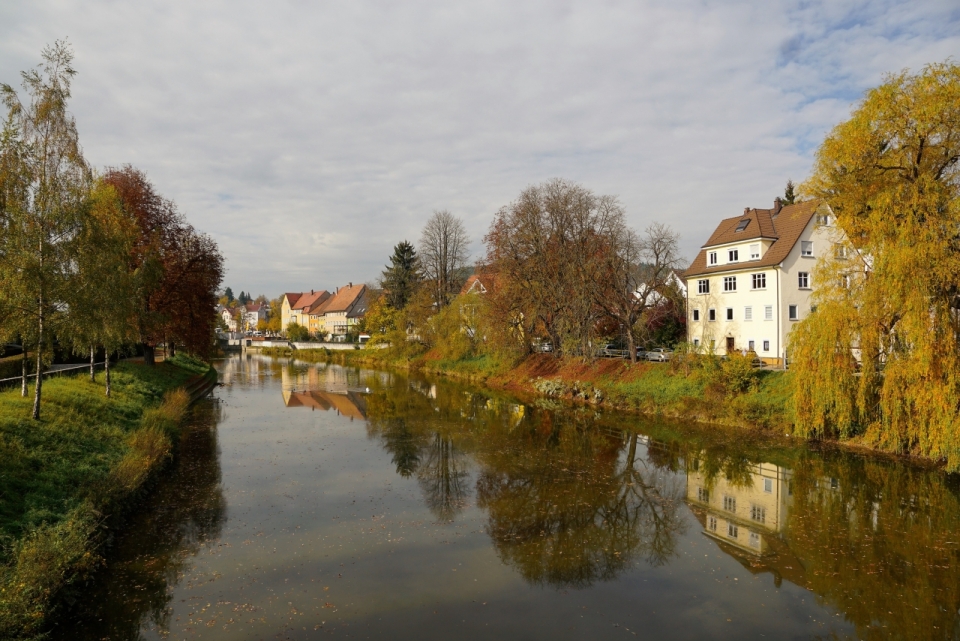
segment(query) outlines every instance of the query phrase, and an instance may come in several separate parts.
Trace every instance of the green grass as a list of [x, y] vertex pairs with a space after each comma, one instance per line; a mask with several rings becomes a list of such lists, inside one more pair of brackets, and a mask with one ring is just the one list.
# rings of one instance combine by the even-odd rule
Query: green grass
[[18, 387], [0, 392], [0, 599], [0, 637], [7, 638], [35, 632], [46, 616], [51, 598], [80, 571], [94, 563], [98, 523], [123, 507], [123, 502], [133, 496], [148, 477], [168, 457], [179, 422], [190, 400], [185, 393], [170, 394], [209, 367], [185, 356], [151, 367], [133, 363], [120, 363], [111, 370], [112, 398], [105, 398], [102, 371], [92, 383], [86, 374], [45, 379], [40, 421], [31, 419], [32, 395], [22, 399]]

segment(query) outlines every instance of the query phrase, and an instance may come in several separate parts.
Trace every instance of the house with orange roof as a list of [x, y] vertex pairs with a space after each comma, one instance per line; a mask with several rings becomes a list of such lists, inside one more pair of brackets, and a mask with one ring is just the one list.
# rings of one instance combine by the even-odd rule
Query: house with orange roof
[[309, 327], [309, 316], [311, 311], [332, 295], [325, 290], [311, 290], [310, 292], [294, 293], [285, 293], [282, 300], [281, 315], [281, 327], [285, 330], [292, 322], [305, 327]]
[[751, 349], [768, 364], [781, 365], [786, 357], [787, 339], [793, 327], [811, 312], [811, 295], [814, 289], [812, 274], [817, 258], [836, 251], [837, 230], [834, 225], [834, 216], [827, 205], [819, 201], [808, 201], [785, 206], [778, 197], [772, 209], [745, 209], [742, 215], [723, 219], [683, 275], [687, 286], [687, 341], [702, 350], [720, 355]]
[[350, 282], [348, 286], [339, 288], [322, 309], [323, 331], [328, 334], [331, 340], [341, 340], [357, 326], [364, 315], [369, 302], [369, 295], [365, 285], [354, 285]]

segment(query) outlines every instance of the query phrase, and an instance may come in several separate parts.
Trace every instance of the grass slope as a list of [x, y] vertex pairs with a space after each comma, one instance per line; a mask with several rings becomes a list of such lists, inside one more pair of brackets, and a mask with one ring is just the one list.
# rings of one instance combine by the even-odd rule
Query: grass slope
[[49, 612], [49, 605], [60, 588], [95, 563], [99, 524], [122, 508], [169, 456], [178, 427], [191, 399], [181, 388], [210, 370], [206, 364], [181, 356], [151, 368], [138, 363], [121, 363], [111, 370], [112, 398], [105, 398], [102, 371], [92, 383], [87, 375], [45, 379], [41, 421], [31, 420], [32, 396], [22, 399], [18, 388], [0, 392], [0, 541], [0, 637], [5, 638], [36, 634]]

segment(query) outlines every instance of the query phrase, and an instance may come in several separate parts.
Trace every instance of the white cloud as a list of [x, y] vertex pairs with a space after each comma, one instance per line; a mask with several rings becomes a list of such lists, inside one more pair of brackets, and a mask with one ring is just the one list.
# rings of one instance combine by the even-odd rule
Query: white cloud
[[769, 206], [788, 178], [803, 179], [822, 135], [849, 113], [850, 105], [886, 72], [942, 60], [960, 51], [960, 12], [949, 2], [555, 2], [487, 2], [471, 7], [443, 3], [183, 2], [59, 2], [48, 0], [0, 7], [0, 81], [16, 83], [18, 71], [38, 62], [42, 46], [66, 35], [74, 45], [78, 71], [72, 105], [89, 160], [98, 166], [131, 163], [147, 171], [161, 192], [177, 201], [192, 223], [216, 237], [227, 258], [229, 286], [269, 294], [373, 279], [399, 240], [415, 241], [429, 212], [444, 207], [467, 219], [477, 253], [493, 213], [527, 185], [560, 175], [622, 199], [635, 226], [666, 220], [682, 233], [684, 250], [691, 257], [719, 219], [749, 206]]

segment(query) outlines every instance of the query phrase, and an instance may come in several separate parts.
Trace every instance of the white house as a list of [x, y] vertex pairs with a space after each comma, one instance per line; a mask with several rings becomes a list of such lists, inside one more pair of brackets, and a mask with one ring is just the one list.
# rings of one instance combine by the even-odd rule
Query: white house
[[752, 349], [768, 364], [781, 365], [786, 355], [787, 337], [796, 323], [811, 313], [810, 297], [814, 287], [812, 273], [818, 257], [834, 250], [833, 216], [827, 205], [816, 200], [783, 206], [778, 197], [772, 209], [745, 209], [742, 215], [722, 220], [684, 275], [687, 287], [688, 341], [706, 351], [721, 354]]
[[252, 302], [248, 302], [243, 308], [243, 321], [246, 329], [256, 329], [259, 321], [266, 321], [269, 310], [269, 305]]

